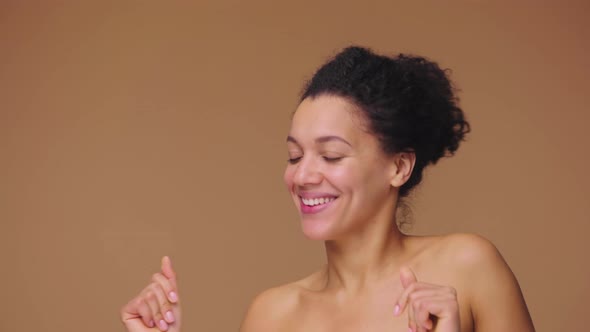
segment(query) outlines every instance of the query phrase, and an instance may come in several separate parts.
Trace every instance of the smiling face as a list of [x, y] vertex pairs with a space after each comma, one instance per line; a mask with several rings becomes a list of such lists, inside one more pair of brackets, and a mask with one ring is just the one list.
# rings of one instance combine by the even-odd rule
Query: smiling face
[[383, 153], [376, 137], [365, 129], [363, 116], [355, 106], [344, 98], [336, 96], [321, 95], [314, 98], [308, 98], [301, 102], [293, 117], [290, 131], [287, 141], [289, 163], [284, 174], [284, 179], [300, 214], [304, 234], [311, 239], [324, 240], [333, 240], [350, 234], [370, 224], [385, 218], [393, 219], [397, 190], [390, 184], [396, 172], [395, 159]]

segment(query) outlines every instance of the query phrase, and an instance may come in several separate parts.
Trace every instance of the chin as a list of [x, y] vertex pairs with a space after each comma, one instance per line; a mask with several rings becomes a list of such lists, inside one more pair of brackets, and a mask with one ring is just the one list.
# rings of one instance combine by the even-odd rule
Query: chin
[[335, 239], [335, 234], [331, 227], [331, 223], [327, 220], [320, 220], [308, 218], [302, 218], [301, 223], [302, 232], [305, 236], [311, 240], [325, 241]]

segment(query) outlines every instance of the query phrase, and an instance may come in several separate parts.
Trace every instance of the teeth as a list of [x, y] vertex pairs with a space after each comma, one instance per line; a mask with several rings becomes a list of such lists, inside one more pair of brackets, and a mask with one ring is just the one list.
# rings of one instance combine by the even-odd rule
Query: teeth
[[324, 197], [320, 198], [316, 198], [310, 199], [302, 198], [302, 201], [304, 205], [309, 206], [314, 206], [328, 203], [334, 200], [336, 198], [332, 197]]

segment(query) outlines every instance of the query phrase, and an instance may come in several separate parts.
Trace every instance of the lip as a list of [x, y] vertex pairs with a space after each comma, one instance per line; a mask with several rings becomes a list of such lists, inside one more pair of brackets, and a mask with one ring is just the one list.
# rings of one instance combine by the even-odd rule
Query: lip
[[[305, 196], [299, 194], [300, 211], [304, 214], [315, 214], [320, 212], [330, 207], [338, 198], [338, 196], [326, 194], [318, 194], [309, 194]], [[324, 197], [329, 197], [334, 199], [326, 203], [321, 204], [313, 206], [309, 206], [304, 204], [302, 200], [303, 198], [307, 199], [316, 198], [321, 198]]]
[[296, 192], [297, 196], [301, 198], [309, 199], [322, 198], [327, 198], [325, 197], [332, 198], [336, 198], [339, 196], [337, 195], [325, 192]]

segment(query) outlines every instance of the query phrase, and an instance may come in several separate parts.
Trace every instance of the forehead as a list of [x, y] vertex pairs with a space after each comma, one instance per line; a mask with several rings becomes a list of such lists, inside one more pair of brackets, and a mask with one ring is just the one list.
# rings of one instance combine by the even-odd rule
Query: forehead
[[343, 97], [326, 95], [321, 95], [314, 98], [307, 98], [301, 102], [294, 114], [292, 119], [290, 135], [299, 139], [309, 137], [310, 138], [327, 135], [337, 135], [347, 139], [361, 138], [356, 136], [368, 135], [363, 129], [361, 114], [356, 106]]

